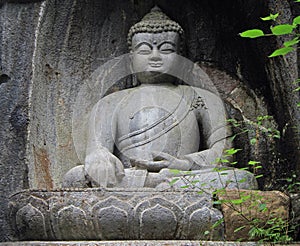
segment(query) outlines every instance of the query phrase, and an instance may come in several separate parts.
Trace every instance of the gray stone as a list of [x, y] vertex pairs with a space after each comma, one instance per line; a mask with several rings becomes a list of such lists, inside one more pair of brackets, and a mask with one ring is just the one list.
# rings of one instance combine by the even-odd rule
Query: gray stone
[[71, 169], [65, 174], [65, 178], [63, 183], [63, 187], [75, 187], [88, 188], [87, 180], [86, 180], [84, 172], [84, 167], [82, 164]]
[[184, 239], [199, 240], [203, 239], [220, 240], [224, 237], [223, 225], [212, 228], [213, 224], [223, 217], [221, 212], [213, 207], [211, 196], [206, 194], [200, 195], [194, 191], [177, 192], [171, 191], [158, 191], [145, 189], [92, 189], [62, 190], [49, 192], [37, 191], [23, 191], [12, 196], [9, 203], [10, 221], [14, 240], [133, 240]]
[[25, 163], [26, 159], [27, 127], [29, 122], [28, 111], [28, 95], [32, 65], [32, 56], [34, 51], [35, 35], [40, 3], [30, 3], [25, 5], [11, 4], [0, 4], [0, 101], [0, 127], [0, 147], [1, 151], [0, 156], [0, 226], [0, 241], [7, 241], [9, 233], [6, 218], [6, 211], [8, 200], [8, 195], [28, 187], [28, 167]]
[[[231, 189], [242, 189], [255, 190], [258, 188], [257, 181], [254, 177], [252, 173], [240, 170], [241, 169], [228, 168], [216, 168], [212, 169], [210, 168], [197, 171], [190, 173], [178, 175], [173, 175], [176, 177], [169, 178], [167, 183], [164, 184], [164, 187], [172, 187], [176, 189], [182, 189], [183, 186], [185, 190], [186, 189], [191, 189], [198, 190], [204, 192], [209, 193], [213, 192], [218, 189], [222, 189], [226, 188]], [[169, 174], [168, 177], [173, 176]]]
[[[217, 165], [219, 159], [224, 159], [225, 150], [231, 148], [231, 143], [229, 139], [231, 132], [226, 121], [226, 112], [222, 100], [217, 94], [205, 89], [210, 87], [209, 78], [204, 81], [200, 79], [184, 80], [187, 84], [205, 86], [201, 88], [184, 85], [178, 85], [178, 79], [189, 70], [189, 63], [183, 61], [177, 54], [182, 46], [183, 30], [177, 23], [171, 20], [156, 6], [139, 22], [130, 29], [128, 39], [131, 49], [129, 72], [136, 75], [139, 86], [134, 88], [112, 93], [100, 100], [92, 109], [87, 126], [87, 143], [84, 170], [76, 168], [68, 172], [64, 179], [64, 185], [72, 185], [76, 175], [75, 169], [79, 172], [77, 176], [87, 177], [93, 187], [155, 187], [165, 182], [169, 175], [167, 170], [174, 169], [185, 171], [190, 171], [194, 178], [212, 184], [210, 180], [216, 180], [216, 188], [224, 188], [228, 177], [231, 183], [239, 182], [231, 177], [213, 171], [213, 167]], [[254, 176], [244, 171], [238, 170], [239, 179], [243, 179], [243, 174], [248, 177], [244, 179], [245, 188], [257, 188]], [[205, 168], [206, 172], [196, 172]], [[189, 73], [196, 73], [193, 68]], [[104, 84], [108, 83], [103, 77]], [[233, 172], [233, 177], [237, 172]]]
[[[126, 37], [129, 27], [153, 7], [153, 1], [125, 1], [121, 0], [103, 1], [59, 1], [5, 0], [0, 3], [1, 75], [0, 84], [1, 117], [0, 142], [1, 149], [0, 162], [0, 208], [0, 242], [9, 240], [5, 215], [7, 206], [8, 196], [12, 193], [27, 187], [42, 188], [60, 187], [63, 175], [69, 170], [80, 163], [81, 158], [77, 157], [71, 136], [72, 114], [72, 107], [79, 88], [95, 69], [106, 61], [127, 52]], [[274, 116], [275, 125], [283, 133], [281, 139], [273, 145], [272, 150], [266, 145], [265, 136], [261, 136], [258, 149], [244, 144], [249, 140], [247, 136], [234, 146], [246, 149], [239, 157], [246, 163], [250, 159], [258, 158], [262, 163], [265, 182], [261, 182], [261, 187], [268, 188], [276, 186], [281, 187], [277, 179], [293, 171], [299, 172], [299, 111], [296, 105], [299, 100], [299, 94], [293, 92], [296, 86], [290, 83], [298, 78], [297, 63], [297, 51], [290, 54], [287, 59], [266, 59], [267, 55], [282, 44], [282, 38], [250, 40], [240, 39], [236, 34], [250, 27], [261, 27], [260, 17], [268, 13], [280, 12], [280, 22], [290, 21], [299, 14], [299, 6], [294, 2], [269, 0], [262, 4], [260, 0], [246, 1], [208, 1], [185, 1], [175, 0], [171, 3], [162, 0], [157, 2], [168, 15], [180, 23], [185, 30], [187, 45], [186, 54], [191, 60], [209, 62], [214, 71], [221, 71], [220, 89], [238, 82], [247, 93], [247, 102], [251, 102], [248, 108], [255, 108], [258, 114], [266, 112]], [[122, 79], [106, 93], [130, 87], [130, 82]], [[231, 112], [237, 112], [242, 115], [247, 113], [231, 107]], [[237, 106], [241, 106], [244, 100], [239, 100]], [[224, 101], [227, 97], [222, 95]], [[260, 102], [255, 102], [258, 97]]]
[[[270, 223], [273, 219], [281, 220], [288, 225], [289, 221], [289, 214], [290, 198], [285, 194], [278, 191], [262, 191], [236, 190], [238, 189], [232, 190], [228, 189], [217, 194], [219, 200], [223, 201], [221, 204], [226, 233], [226, 239], [230, 241], [239, 239], [241, 241], [247, 241], [251, 240], [256, 241], [263, 239], [268, 235], [258, 235], [254, 238], [251, 238], [249, 232], [255, 225], [258, 228], [262, 228], [266, 230], [276, 225], [277, 221]], [[234, 204], [234, 201], [245, 198], [247, 197], [243, 203], [238, 204]], [[262, 203], [266, 208], [265, 210], [259, 209]], [[284, 234], [288, 228], [278, 228], [281, 229]], [[255, 224], [252, 222], [256, 220], [260, 221]]]
[[[14, 246], [30, 246], [34, 245], [43, 246], [53, 246], [57, 245], [78, 246], [99, 246], [97, 245], [119, 246], [168, 246], [172, 245], [177, 246], [199, 246], [199, 244], [203, 246], [252, 246], [261, 245], [261, 243], [251, 242], [237, 242], [207, 241], [177, 240], [128, 240], [124, 241], [68, 241], [47, 241], [49, 242], [41, 241], [17, 242], [12, 243], [6, 242], [8, 243], [0, 243], [0, 245]], [[292, 245], [297, 245], [295, 244], [289, 244]]]
[[299, 241], [300, 239], [300, 194], [298, 193], [293, 193], [295, 194], [290, 194], [291, 206], [290, 212], [291, 224], [291, 230], [293, 230], [293, 239], [294, 237], [295, 241]]

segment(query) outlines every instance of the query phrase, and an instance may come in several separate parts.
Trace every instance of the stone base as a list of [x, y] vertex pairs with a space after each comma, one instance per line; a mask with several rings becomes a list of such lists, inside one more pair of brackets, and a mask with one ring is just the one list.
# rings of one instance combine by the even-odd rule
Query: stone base
[[171, 240], [175, 239], [202, 240], [222, 240], [224, 236], [223, 223], [212, 230], [212, 225], [222, 218], [222, 212], [212, 207], [212, 199], [210, 195], [189, 191], [159, 191], [152, 189], [80, 189], [75, 190], [45, 191], [30, 191], [26, 190], [10, 197], [9, 216], [12, 232], [13, 230], [12, 240], [37, 240], [41, 241], [64, 240]]
[[174, 246], [215, 246], [251, 246], [262, 245], [261, 243], [249, 242], [235, 242], [213, 241], [201, 241], [179, 240], [133, 240], [129, 241], [51, 241], [45, 242], [39, 241], [17, 242], [0, 243], [1, 246], [53, 246], [57, 245], [78, 246], [103, 246], [101, 245], [110, 246]]

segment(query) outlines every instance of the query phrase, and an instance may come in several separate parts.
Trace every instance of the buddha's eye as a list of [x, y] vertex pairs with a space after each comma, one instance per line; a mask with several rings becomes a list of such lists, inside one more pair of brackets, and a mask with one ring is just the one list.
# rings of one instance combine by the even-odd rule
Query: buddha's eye
[[176, 51], [176, 49], [175, 45], [168, 43], [163, 43], [159, 48], [160, 53], [164, 54], [168, 54], [172, 53]]
[[146, 44], [143, 44], [139, 46], [134, 50], [139, 54], [142, 55], [147, 55], [151, 54], [152, 50], [150, 46]]

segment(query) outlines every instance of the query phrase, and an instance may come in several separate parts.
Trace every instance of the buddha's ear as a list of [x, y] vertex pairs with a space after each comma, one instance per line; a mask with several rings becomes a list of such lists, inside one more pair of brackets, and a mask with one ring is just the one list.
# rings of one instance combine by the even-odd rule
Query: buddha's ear
[[139, 82], [138, 82], [136, 74], [134, 73], [132, 61], [133, 61], [133, 51], [131, 50], [129, 54], [129, 67], [131, 74], [130, 79], [131, 77], [131, 83], [133, 87], [135, 87], [139, 85]]

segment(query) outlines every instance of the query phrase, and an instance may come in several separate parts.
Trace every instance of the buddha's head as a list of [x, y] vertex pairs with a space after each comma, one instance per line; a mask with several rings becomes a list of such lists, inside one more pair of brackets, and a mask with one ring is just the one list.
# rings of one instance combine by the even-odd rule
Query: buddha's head
[[128, 36], [128, 42], [132, 55], [132, 68], [134, 73], [137, 73], [138, 80], [142, 83], [148, 83], [152, 84], [157, 83], [170, 83], [174, 81], [174, 78], [168, 74], [177, 64], [176, 61], [177, 55], [180, 51], [182, 42], [183, 30], [178, 23], [169, 19], [158, 7], [154, 7], [142, 20], [131, 27]]

